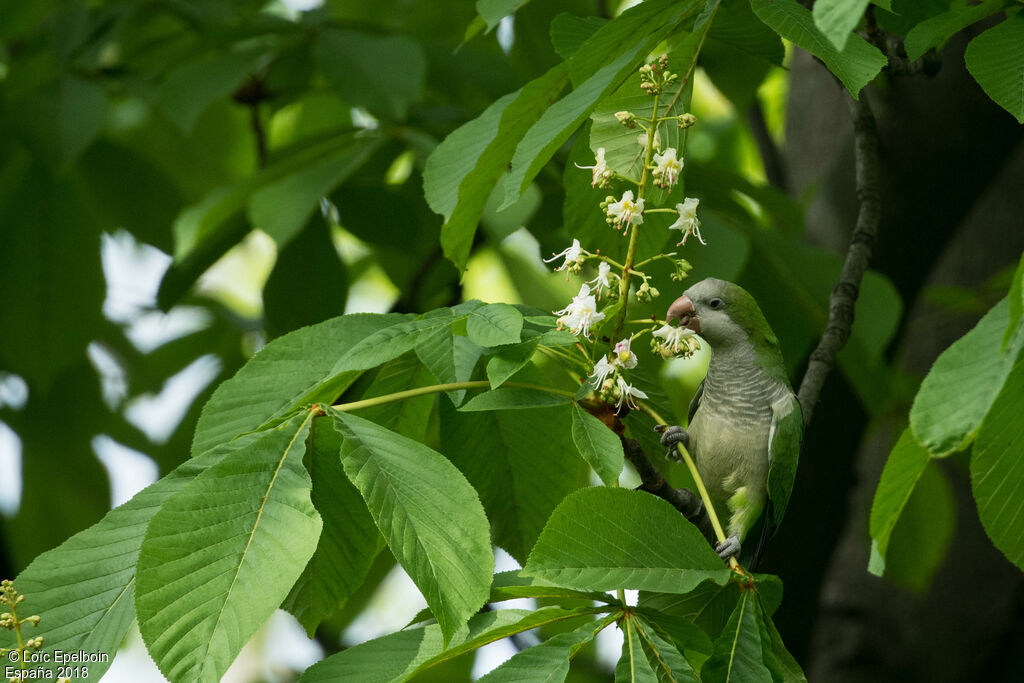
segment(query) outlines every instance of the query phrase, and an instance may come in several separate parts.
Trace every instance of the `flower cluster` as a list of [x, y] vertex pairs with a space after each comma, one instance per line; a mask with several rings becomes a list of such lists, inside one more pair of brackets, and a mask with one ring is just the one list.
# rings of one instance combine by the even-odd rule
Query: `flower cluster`
[[652, 341], [651, 345], [652, 351], [667, 359], [679, 356], [688, 357], [700, 348], [699, 343], [693, 331], [687, 328], [665, 324], [652, 332]]
[[617, 411], [621, 412], [623, 405], [632, 410], [637, 407], [635, 399], [644, 399], [648, 398], [646, 393], [630, 384], [622, 375], [622, 371], [636, 368], [638, 363], [636, 355], [631, 349], [632, 338], [626, 338], [617, 343], [609, 354], [600, 357], [595, 364], [592, 372], [589, 377], [595, 390], [609, 403], [615, 402]]
[[[41, 620], [40, 616], [34, 615], [19, 620], [17, 613], [17, 606], [25, 600], [25, 595], [19, 594], [10, 580], [3, 580], [0, 584], [0, 605], [9, 607], [11, 611], [0, 614], [0, 627], [16, 632], [19, 643], [21, 643], [21, 627], [27, 623], [37, 626]], [[0, 656], [6, 659], [11, 652], [17, 651], [19, 655], [10, 657], [10, 661], [23, 661], [25, 651], [32, 649], [40, 649], [43, 644], [43, 636], [28, 639], [15, 649], [0, 648]]]
[[[594, 344], [611, 341], [603, 335], [602, 322], [617, 309], [616, 337], [624, 325], [643, 321], [626, 321], [626, 301], [621, 301], [621, 308], [598, 311], [598, 301], [605, 295], [612, 300], [629, 291], [630, 280], [638, 277], [639, 283], [634, 295], [638, 301], [651, 301], [659, 296], [648, 275], [640, 269], [648, 262], [668, 259], [673, 265], [672, 279], [677, 281], [686, 278], [691, 264], [672, 253], [657, 255], [640, 261], [636, 260], [636, 245], [640, 227], [651, 213], [674, 214], [675, 220], [668, 229], [681, 231], [681, 245], [692, 235], [704, 245], [697, 216], [698, 199], [686, 198], [673, 208], [650, 208], [651, 197], [644, 197], [652, 186], [671, 191], [680, 184], [685, 163], [679, 148], [662, 146], [662, 125], [683, 128], [693, 126], [697, 119], [691, 114], [670, 115], [668, 111], [658, 112], [658, 98], [641, 117], [630, 111], [615, 112], [614, 118], [627, 129], [638, 129], [637, 142], [643, 151], [620, 156], [610, 155], [605, 147], [597, 147], [593, 165], [577, 167], [591, 172], [591, 186], [597, 188], [608, 188], [617, 180], [627, 180], [637, 185], [617, 195], [608, 194], [600, 205], [609, 225], [629, 236], [630, 245], [625, 262], [621, 264], [599, 253], [587, 252], [576, 238], [569, 247], [544, 260], [549, 263], [559, 261], [554, 270], [579, 275], [588, 259], [596, 261], [596, 275], [581, 284], [578, 292], [567, 306], [555, 312], [559, 329], [565, 329], [587, 341], [594, 335], [600, 337]], [[635, 387], [627, 375], [638, 366], [639, 359], [630, 346], [638, 336], [651, 332], [651, 351], [665, 358], [691, 355], [700, 347], [693, 330], [655, 322], [654, 326], [621, 339], [603, 354], [596, 354], [587, 382], [600, 398], [620, 411], [637, 407], [637, 401], [648, 398], [644, 391]], [[668, 70], [668, 57], [663, 57], [640, 68], [641, 90], [656, 96], [679, 78]], [[635, 161], [638, 154], [645, 160], [640, 179], [619, 177], [611, 166], [628, 157]]]

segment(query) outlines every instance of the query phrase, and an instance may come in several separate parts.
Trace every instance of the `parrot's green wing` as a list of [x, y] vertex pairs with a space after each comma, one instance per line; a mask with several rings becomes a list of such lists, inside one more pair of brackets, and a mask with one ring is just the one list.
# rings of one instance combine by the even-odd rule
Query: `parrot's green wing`
[[701, 398], [702, 398], [705, 384], [705, 380], [702, 380], [688, 406], [688, 411], [687, 426], [692, 422], [695, 414], [700, 404]]
[[751, 571], [759, 562], [769, 540], [780, 523], [786, 509], [795, 478], [803, 432], [802, 412], [796, 396], [789, 393], [772, 404], [772, 419], [769, 434], [769, 448], [768, 501], [763, 515], [753, 530], [757, 532], [758, 542], [753, 554], [745, 554], [740, 558]]
[[780, 524], [788, 503], [796, 474], [803, 433], [803, 420], [800, 405], [795, 395], [790, 393], [771, 404], [773, 415], [769, 435], [769, 459], [768, 492], [772, 526], [776, 527]]

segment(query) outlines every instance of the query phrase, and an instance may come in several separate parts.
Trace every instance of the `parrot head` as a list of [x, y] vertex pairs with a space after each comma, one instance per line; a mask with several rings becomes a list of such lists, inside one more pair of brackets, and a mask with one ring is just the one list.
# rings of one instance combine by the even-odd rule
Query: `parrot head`
[[693, 285], [669, 306], [666, 318], [669, 323], [676, 320], [680, 326], [690, 329], [701, 336], [714, 348], [721, 348], [744, 342], [750, 342], [758, 346], [765, 343], [771, 346], [777, 346], [777, 341], [755, 300], [746, 290], [736, 284], [715, 278], [707, 278]]

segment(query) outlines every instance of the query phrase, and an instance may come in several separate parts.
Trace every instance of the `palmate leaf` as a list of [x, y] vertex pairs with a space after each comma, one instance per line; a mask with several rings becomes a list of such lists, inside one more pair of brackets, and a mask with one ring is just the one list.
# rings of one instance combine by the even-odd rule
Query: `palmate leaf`
[[1005, 298], [994, 306], [975, 327], [945, 350], [938, 358], [923, 381], [911, 407], [910, 424], [917, 441], [928, 450], [933, 457], [943, 457], [965, 448], [974, 438], [981, 423], [1004, 383], [1024, 342], [1024, 326], [1019, 327], [1009, 344], [1003, 349], [1003, 342], [1009, 320], [1008, 303]]
[[198, 422], [192, 447], [192, 455], [197, 455], [242, 433], [255, 430], [272, 418], [281, 416], [304, 398], [309, 402], [331, 400], [342, 392], [359, 376], [360, 371], [334, 372], [337, 362], [361, 341], [384, 329], [412, 320], [412, 316], [395, 314], [356, 314], [335, 318], [313, 326], [295, 331], [270, 342], [230, 379], [220, 385], [203, 408]]
[[1004, 9], [1008, 0], [985, 0], [977, 4], [968, 5], [966, 0], [958, 0], [949, 10], [920, 22], [907, 33], [904, 45], [909, 60], [916, 60], [931, 48], [939, 49], [954, 35], [966, 27]]
[[329, 419], [315, 419], [311, 429], [308, 444], [312, 488], [311, 499], [323, 521], [323, 528], [316, 550], [282, 606], [295, 616], [311, 638], [323, 618], [340, 607], [362, 584], [384, 542], [359, 493], [345, 475], [340, 458], [342, 438]]
[[[192, 481], [195, 476], [247, 441], [240, 440], [230, 445], [212, 450], [199, 457], [188, 460], [163, 478], [137, 494], [129, 501], [109, 512], [100, 522], [73, 536], [58, 547], [40, 555], [15, 579], [15, 587], [26, 596], [25, 606], [34, 614], [44, 617], [31, 635], [45, 638], [43, 652], [84, 650], [109, 655], [109, 662], [82, 663], [90, 678], [99, 679], [107, 669], [135, 616], [135, 593], [136, 563], [147, 526], [164, 502]], [[16, 645], [12, 631], [0, 630], [0, 647], [10, 648]], [[43, 666], [56, 675], [57, 665], [52, 658]]]
[[764, 644], [761, 638], [763, 616], [760, 612], [756, 594], [750, 591], [741, 592], [739, 601], [723, 631], [716, 641], [714, 654], [705, 664], [702, 670], [702, 678], [707, 683], [772, 683], [773, 679], [771, 673], [764, 662]]
[[981, 521], [994, 544], [1018, 567], [1024, 569], [1024, 517], [1021, 513], [1024, 496], [1024, 422], [1021, 418], [1024, 413], [1024, 360], [1015, 366], [985, 419], [975, 445], [970, 467], [972, 486]]
[[966, 65], [972, 75], [989, 97], [1015, 117], [1019, 123], [1024, 124], [1024, 52], [1019, 48], [1024, 41], [1024, 12], [1018, 11], [996, 26], [989, 29], [971, 41], [965, 52]]
[[571, 492], [587, 484], [587, 468], [575, 454], [568, 432], [569, 415], [565, 407], [521, 410], [500, 410], [483, 413], [462, 413], [444, 405], [441, 409], [441, 439], [443, 452], [465, 475], [479, 493], [493, 525], [494, 541], [523, 563], [553, 510]]
[[543, 608], [533, 611], [509, 609], [481, 613], [473, 617], [453, 635], [446, 649], [440, 626], [434, 625], [401, 631], [349, 648], [310, 667], [301, 678], [301, 683], [315, 683], [353, 680], [362, 683], [396, 683], [407, 680], [417, 673], [462, 655], [482, 646], [509, 636], [543, 626], [608, 611], [601, 608], [589, 608], [570, 610], [558, 608]]
[[810, 11], [802, 6], [795, 0], [751, 0], [751, 7], [758, 17], [781, 36], [821, 59], [829, 69], [846, 87], [855, 98], [859, 96], [861, 89], [874, 78], [887, 63], [885, 56], [876, 48], [858, 36], [849, 36], [843, 49], [837, 49], [832, 40], [817, 27]]
[[479, 116], [454, 131], [431, 153], [424, 170], [424, 194], [431, 209], [445, 217], [441, 240], [445, 255], [460, 270], [464, 269], [477, 227], [491, 191], [505, 171], [519, 141], [526, 132], [560, 95], [568, 83], [568, 70], [564, 64], [557, 66], [517, 91], [500, 98]]
[[700, 679], [690, 663], [673, 643], [659, 635], [657, 631], [640, 617], [628, 620], [638, 637], [639, 648], [660, 683], [700, 683]]
[[470, 340], [483, 347], [492, 347], [516, 343], [520, 342], [523, 325], [523, 315], [514, 307], [508, 304], [487, 304], [469, 312], [467, 316], [467, 332]]
[[820, 0], [813, 5], [812, 14], [815, 25], [829, 40], [837, 50], [842, 51], [845, 47], [852, 31], [860, 21], [868, 4], [868, 0]]
[[247, 641], [283, 601], [315, 551], [323, 524], [310, 499], [311, 480], [302, 463], [312, 412], [263, 433], [211, 466], [165, 503], [149, 524], [139, 557], [136, 614], [149, 653], [170, 681], [218, 681]]
[[533, 683], [558, 683], [565, 680], [568, 673], [571, 659], [581, 648], [592, 640], [602, 630], [617, 618], [613, 616], [585, 624], [571, 631], [559, 634], [538, 645], [519, 652], [479, 680], [488, 683], [512, 683], [526, 681]]
[[538, 388], [515, 386], [503, 386], [477, 395], [465, 403], [459, 410], [465, 412], [500, 410], [527, 410], [539, 407], [557, 406], [569, 403], [572, 397], [568, 392], [562, 393], [555, 393]]
[[583, 489], [570, 495], [555, 509], [532, 551], [522, 574], [558, 585], [579, 590], [612, 590], [623, 588], [685, 594], [708, 578], [724, 584], [732, 576], [695, 526], [689, 523], [668, 503], [644, 492], [599, 487]]
[[575, 402], [572, 407], [572, 434], [573, 440], [581, 456], [594, 470], [606, 486], [613, 486], [617, 484], [619, 476], [624, 466], [624, 454], [621, 441], [605, 424], [582, 408]]
[[487, 600], [494, 563], [488, 521], [476, 492], [454, 465], [438, 453], [423, 445], [354, 415], [331, 410], [337, 428], [345, 438], [341, 457], [346, 474], [360, 492], [376, 523], [396, 558], [420, 589], [441, 627], [446, 643]]
[[1010, 345], [1024, 316], [1024, 253], [1021, 258], [1014, 273], [1012, 283], [1008, 295], [1008, 311], [1009, 321], [1003, 339], [1003, 349]]
[[870, 517], [870, 534], [882, 559], [886, 556], [890, 538], [903, 509], [930, 460], [929, 452], [917, 442], [909, 427], [903, 433], [890, 454], [882, 473], [881, 479], [876, 490]]

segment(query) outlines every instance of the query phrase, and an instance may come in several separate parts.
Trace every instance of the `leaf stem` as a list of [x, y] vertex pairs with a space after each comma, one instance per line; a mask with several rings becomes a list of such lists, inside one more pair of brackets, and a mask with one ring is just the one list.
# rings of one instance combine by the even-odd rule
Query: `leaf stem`
[[[676, 447], [693, 478], [708, 515], [718, 543], [725, 542], [726, 537], [705, 485], [688, 450], [677, 442]], [[637, 401], [638, 408], [650, 416], [659, 426], [668, 424], [655, 410], [645, 403]], [[735, 557], [730, 557], [729, 564], [730, 568], [739, 571], [743, 571]]]
[[[330, 406], [335, 410], [341, 412], [347, 412], [431, 394], [465, 389], [490, 388], [490, 382], [486, 380], [471, 381], [439, 384], [415, 388], [403, 391]], [[516, 382], [506, 382], [501, 386], [528, 388], [573, 398], [576, 393], [560, 389], [532, 384]]]

